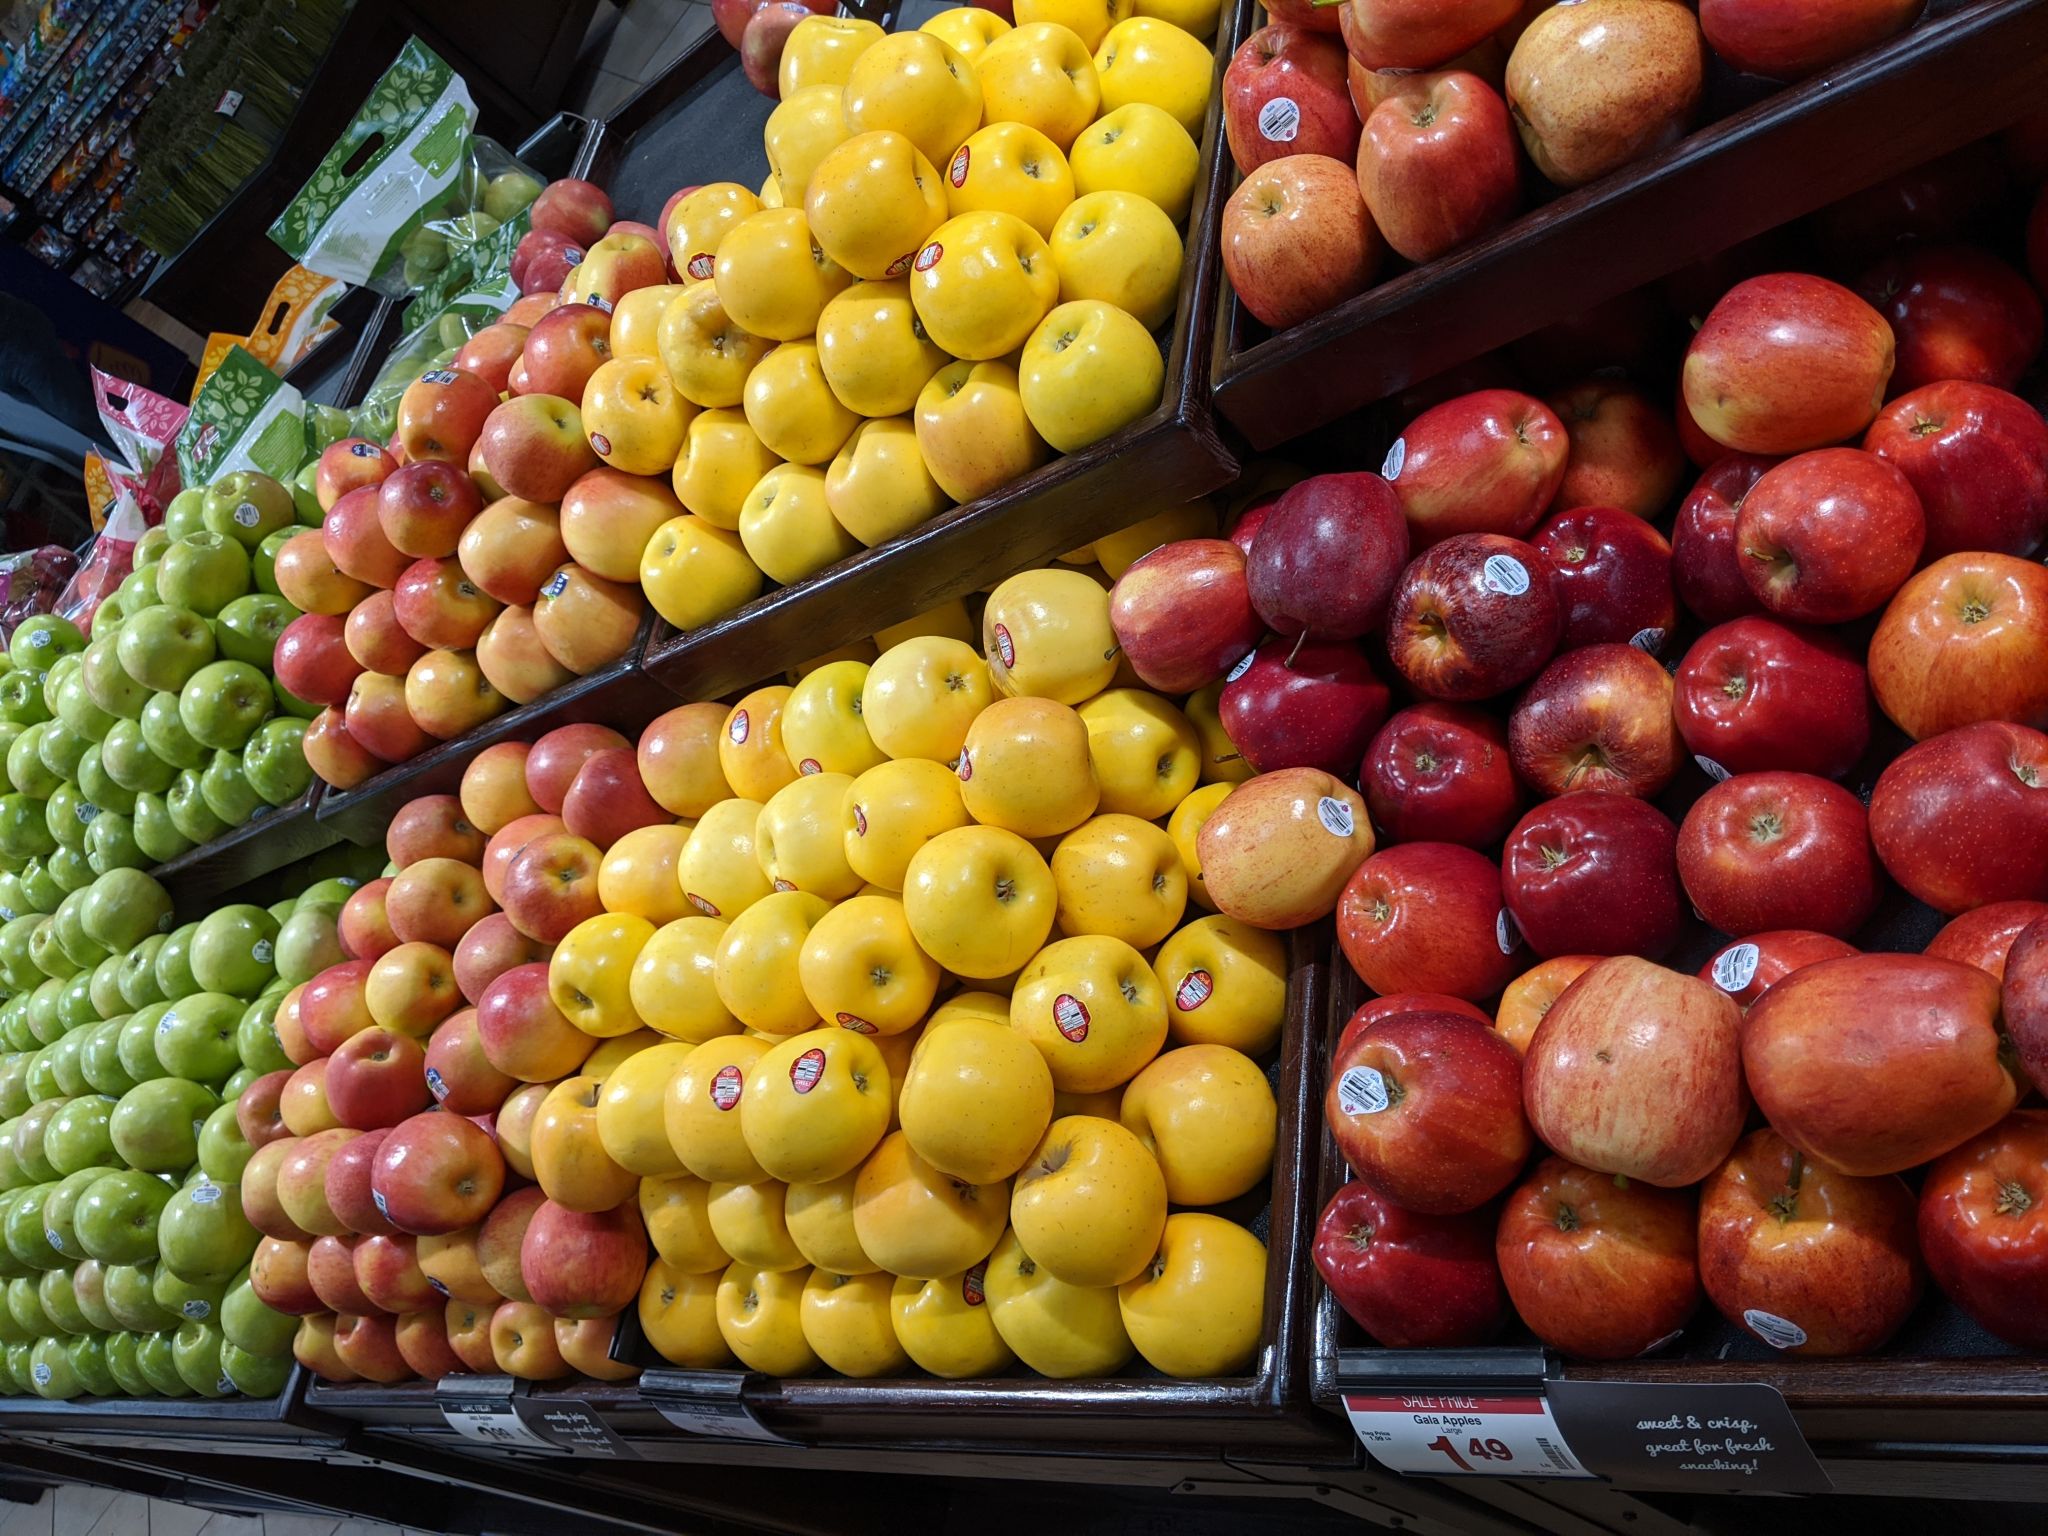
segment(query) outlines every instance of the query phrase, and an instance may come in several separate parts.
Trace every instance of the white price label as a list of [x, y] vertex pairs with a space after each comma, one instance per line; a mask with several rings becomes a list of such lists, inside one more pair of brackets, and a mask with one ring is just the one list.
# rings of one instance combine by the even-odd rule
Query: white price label
[[1544, 1397], [1536, 1392], [1493, 1395], [1427, 1394], [1345, 1395], [1346, 1412], [1362, 1444], [1374, 1458], [1394, 1471], [1413, 1475], [1592, 1478], [1567, 1444]]
[[739, 1400], [686, 1400], [662, 1399], [656, 1405], [663, 1418], [677, 1428], [691, 1435], [728, 1440], [738, 1439], [787, 1444], [784, 1438], [761, 1425]]
[[446, 1424], [462, 1437], [479, 1443], [509, 1448], [554, 1452], [559, 1448], [535, 1432], [522, 1421], [509, 1400], [472, 1399], [458, 1402], [445, 1402], [441, 1405]]

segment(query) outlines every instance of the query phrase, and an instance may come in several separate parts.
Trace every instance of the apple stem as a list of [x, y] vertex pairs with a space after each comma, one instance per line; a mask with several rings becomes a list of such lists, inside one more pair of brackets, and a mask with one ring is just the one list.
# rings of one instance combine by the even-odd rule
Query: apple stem
[[[1299, 651], [1305, 643], [1307, 632], [1305, 628], [1296, 638], [1295, 642], [1286, 659], [1285, 665], [1291, 667]], [[1321, 3], [1321, 0], [1316, 0], [1316, 3]]]
[[1999, 1191], [1995, 1209], [1998, 1214], [2010, 1216], [2023, 1214], [2030, 1210], [2034, 1202], [2027, 1190], [2017, 1180], [2000, 1180], [1998, 1187]]

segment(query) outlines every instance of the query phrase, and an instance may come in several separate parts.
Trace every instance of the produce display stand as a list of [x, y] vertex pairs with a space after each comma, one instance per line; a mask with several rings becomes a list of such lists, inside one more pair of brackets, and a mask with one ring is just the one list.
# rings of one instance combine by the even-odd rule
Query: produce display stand
[[13, 1397], [0, 1398], [0, 1439], [27, 1441], [41, 1440], [97, 1450], [154, 1446], [190, 1450], [201, 1441], [208, 1450], [261, 1445], [339, 1444], [337, 1433], [310, 1420], [303, 1407], [308, 1374], [295, 1366], [283, 1391], [274, 1398], [165, 1399], [83, 1398], [65, 1402]]
[[[1051, 463], [986, 497], [943, 513], [901, 538], [856, 554], [801, 582], [771, 590], [732, 613], [685, 633], [659, 623], [646, 652], [647, 671], [686, 699], [707, 699], [872, 634], [878, 625], [925, 610], [1228, 483], [1238, 467], [1214, 429], [1208, 395], [1209, 317], [1220, 278], [1215, 229], [1226, 165], [1219, 99], [1213, 99], [1202, 137], [1202, 170], [1185, 233], [1185, 258], [1161, 404], [1145, 417], [1100, 443]], [[607, 121], [587, 174], [612, 194], [618, 216], [652, 221], [677, 186], [728, 178], [754, 185], [768, 172], [760, 132], [774, 103], [747, 84], [734, 50], [714, 30]], [[943, 6], [924, 0], [897, 10], [893, 2], [861, 10], [890, 27], [912, 28]], [[1229, 56], [1218, 37], [1217, 74]]]
[[211, 911], [227, 893], [341, 842], [341, 834], [317, 821], [317, 808], [326, 787], [316, 781], [306, 793], [285, 807], [265, 809], [246, 823], [153, 868], [150, 873], [171, 893], [182, 920], [193, 921]]
[[[1217, 285], [1214, 382], [1216, 407], [1257, 449], [1267, 449], [1472, 358], [2008, 125], [2048, 100], [2048, 8], [2033, 0], [1938, 0], [1912, 29], [1841, 67], [1707, 124], [1670, 149], [1530, 211], [1497, 233], [1398, 276], [1276, 337], [1241, 309], [1226, 281]], [[1236, 0], [1228, 20], [1239, 41], [1258, 26], [1257, 0]], [[1710, 101], [1737, 88], [1710, 75]]]

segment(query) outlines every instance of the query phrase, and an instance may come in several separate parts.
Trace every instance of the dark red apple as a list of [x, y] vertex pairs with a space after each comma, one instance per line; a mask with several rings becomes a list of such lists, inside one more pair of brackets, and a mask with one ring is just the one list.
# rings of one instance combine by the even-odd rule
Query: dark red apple
[[605, 849], [629, 832], [648, 826], [672, 824], [675, 818], [646, 790], [633, 748], [614, 748], [596, 752], [582, 762], [562, 801], [561, 814], [568, 831]]
[[1784, 930], [1754, 934], [1721, 948], [1698, 971], [1699, 979], [1712, 982], [1747, 1010], [1775, 983], [1803, 966], [1859, 953], [1853, 945], [1830, 935], [1804, 930]]
[[345, 705], [355, 679], [363, 669], [347, 648], [345, 619], [338, 616], [306, 613], [293, 620], [278, 637], [273, 656], [273, 668], [277, 681], [296, 696], [318, 705], [338, 707]]
[[1688, 651], [1676, 674], [1673, 705], [1679, 735], [1711, 778], [1781, 769], [1835, 778], [1845, 775], [1861, 758], [1870, 740], [1870, 712], [1866, 675], [1853, 649], [1833, 634], [1749, 616], [1723, 624], [1701, 636]]
[[1289, 767], [1316, 767], [1346, 780], [1352, 777], [1368, 745], [1386, 717], [1391, 697], [1357, 643], [1289, 640], [1271, 638], [1235, 667], [1219, 698], [1219, 718], [1234, 747], [1258, 773]]
[[1386, 481], [1368, 472], [1310, 477], [1287, 489], [1264, 517], [1245, 565], [1251, 604], [1270, 629], [1283, 636], [1307, 635], [1316, 640], [1352, 640], [1380, 627], [1391, 595], [1409, 558], [1409, 537], [1399, 501]]
[[1441, 540], [1461, 534], [1527, 535], [1551, 506], [1566, 469], [1570, 447], [1564, 425], [1548, 406], [1528, 395], [1505, 389], [1486, 389], [1448, 400], [1413, 419], [1387, 454], [1381, 472], [1396, 491], [1417, 549], [1425, 550]]
[[1251, 33], [1233, 54], [1224, 73], [1222, 91], [1225, 130], [1232, 158], [1241, 175], [1282, 156], [1310, 153], [1350, 162], [1359, 151], [1360, 125], [1348, 92], [1345, 49], [1329, 32], [1276, 21]]
[[2015, 938], [2007, 952], [2001, 978], [2003, 1016], [2023, 1069], [2037, 1091], [2048, 1081], [2048, 923], [2037, 920]]
[[1710, 48], [1733, 69], [1771, 79], [1798, 80], [1833, 65], [1906, 29], [1922, 11], [1923, 0], [1857, 0], [1844, 4], [1813, 4], [1798, 0], [1701, 0], [1698, 19]]
[[1533, 536], [1531, 542], [1548, 560], [1566, 617], [1561, 650], [1610, 642], [1631, 644], [1651, 654], [1659, 652], [1676, 623], [1672, 547], [1652, 524], [1615, 506], [1580, 506], [1552, 517]]
[[1994, 902], [2048, 899], [2048, 735], [2024, 725], [1986, 721], [1951, 731], [1909, 747], [1880, 774], [1869, 801], [1871, 837], [1886, 872], [1912, 895], [1949, 915]]
[[1421, 70], [1435, 68], [1467, 51], [1488, 37], [1512, 25], [1523, 8], [1521, 0], [1347, 0], [1346, 35], [1353, 55], [1369, 68], [1379, 70]]
[[1880, 708], [1916, 741], [1978, 721], [2003, 720], [2048, 727], [2048, 567], [2006, 554], [1973, 552], [1948, 555], [1911, 578], [1893, 598], [1870, 641], [1869, 679]]
[[1508, 738], [1511, 761], [1518, 776], [1541, 795], [1554, 796], [1577, 790], [1605, 790], [1652, 798], [1673, 780], [1683, 756], [1683, 746], [1672, 718], [1673, 681], [1654, 657], [1631, 645], [1609, 643], [1564, 652], [1550, 663], [1526, 689], [1510, 716]]
[[1932, 559], [1964, 550], [1986, 550], [2021, 556], [2033, 555], [2048, 534], [2048, 426], [2034, 407], [2011, 393], [1982, 384], [1960, 380], [1929, 384], [1902, 396], [1886, 407], [1865, 435], [1862, 447], [1900, 470], [1919, 496], [1928, 529], [1923, 557]]
[[1658, 808], [1632, 796], [1583, 790], [1537, 805], [1514, 827], [1502, 850], [1503, 889], [1507, 907], [1531, 948], [1543, 957], [1571, 954], [1662, 956], [1678, 940], [1683, 913], [1676, 861], [1676, 828]]
[[1896, 362], [1889, 389], [1895, 396], [1943, 380], [1963, 380], [2010, 390], [2040, 351], [2043, 337], [2043, 306], [2023, 275], [1981, 246], [1917, 244], [1898, 248], [1865, 272], [1856, 287], [1890, 324], [1896, 343]]
[[2048, 1351], [2048, 1110], [2021, 1110], [1944, 1156], [1928, 1173], [1922, 1187], [1917, 1224], [1920, 1249], [1936, 1284], [1965, 1312], [1988, 1331], [2024, 1351]]
[[1682, 482], [1687, 460], [1670, 415], [1651, 402], [1641, 389], [1625, 380], [1601, 377], [1584, 380], [1548, 398], [1547, 403], [1564, 424], [1570, 445], [1566, 471], [1553, 504], [1560, 510], [1594, 506], [1615, 507], [1644, 519], [1662, 517]]
[[1925, 947], [1926, 955], [1973, 965], [2002, 980], [2006, 972], [2009, 953], [2019, 934], [2042, 917], [2048, 917], [2048, 903], [2032, 901], [2009, 901], [1975, 908], [1950, 920]]
[[1145, 685], [1173, 695], [1194, 692], [1219, 679], [1257, 646], [1267, 627], [1253, 608], [1247, 584], [1245, 555], [1234, 542], [1217, 538], [1174, 541], [1155, 549], [1126, 568], [1110, 592], [1110, 621], [1122, 654]]
[[1416, 691], [1433, 698], [1469, 701], [1496, 695], [1530, 678], [1547, 663], [1563, 630], [1563, 612], [1545, 560], [1532, 545], [1499, 534], [1461, 534], [1431, 547], [1408, 565], [1397, 585], [1387, 619], [1387, 647], [1393, 664]]
[[1397, 712], [1371, 742], [1360, 770], [1360, 784], [1374, 826], [1385, 842], [1433, 841], [1483, 848], [1497, 844], [1522, 813], [1523, 795], [1508, 756], [1506, 729], [1497, 717], [1466, 705], [1427, 703]]
[[1697, 481], [1676, 516], [1671, 541], [1673, 582], [1681, 603], [1702, 622], [1713, 624], [1763, 610], [1743, 578], [1735, 541], [1735, 522], [1742, 503], [1755, 483], [1777, 460], [1760, 456], [1727, 453], [1723, 449]]
[[1335, 913], [1339, 943], [1354, 970], [1376, 994], [1441, 993], [1474, 1001], [1495, 996], [1518, 971], [1519, 936], [1504, 918], [1499, 867], [1483, 854], [1450, 842], [1411, 842], [1380, 850], [1359, 866], [1345, 886]]
[[1485, 1011], [1465, 999], [1438, 993], [1397, 993], [1373, 998], [1358, 1008], [1346, 1023], [1331, 1054], [1332, 1061], [1344, 1054], [1361, 1033], [1382, 1020], [1412, 1012], [1449, 1013], [1471, 1019], [1480, 1024], [1492, 1025], [1494, 1021]]
[[1312, 1247], [1317, 1270], [1342, 1308], [1382, 1346], [1393, 1349], [1470, 1347], [1489, 1343], [1506, 1321], [1507, 1303], [1493, 1246], [1494, 1223], [1489, 1211], [1425, 1217], [1399, 1206], [1360, 1180], [1343, 1186], [1323, 1210]]
[[1369, 111], [1361, 138], [1356, 141], [1358, 177], [1365, 202], [1390, 247], [1411, 262], [1424, 263], [1501, 227], [1514, 217], [1521, 203], [1520, 172], [1515, 130], [1500, 92], [1476, 74], [1460, 70], [1411, 75]]
[[1812, 623], [1840, 623], [1877, 610], [1901, 586], [1917, 565], [1925, 537], [1925, 519], [1910, 482], [1893, 466], [1862, 450], [1842, 448], [1800, 454], [1768, 470], [1751, 490], [1737, 515], [1735, 534], [1743, 577], [1760, 603], [1783, 618]]
[[1735, 937], [1781, 929], [1809, 929], [1845, 938], [1859, 929], [1875, 909], [1881, 880], [1869, 840], [1866, 811], [1857, 796], [1829, 780], [1804, 773], [1763, 772], [1738, 775], [1713, 786], [1689, 809], [1679, 829], [1678, 862], [1681, 881], [1697, 912], [1715, 929]]

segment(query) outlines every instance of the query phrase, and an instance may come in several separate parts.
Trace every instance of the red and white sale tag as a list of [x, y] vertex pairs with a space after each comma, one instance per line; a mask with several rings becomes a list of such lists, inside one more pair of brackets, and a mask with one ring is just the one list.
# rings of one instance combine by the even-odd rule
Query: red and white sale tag
[[1345, 1395], [1346, 1412], [1362, 1444], [1374, 1458], [1394, 1471], [1415, 1475], [1586, 1478], [1595, 1476], [1583, 1467], [1561, 1434], [1545, 1398], [1539, 1393]]

